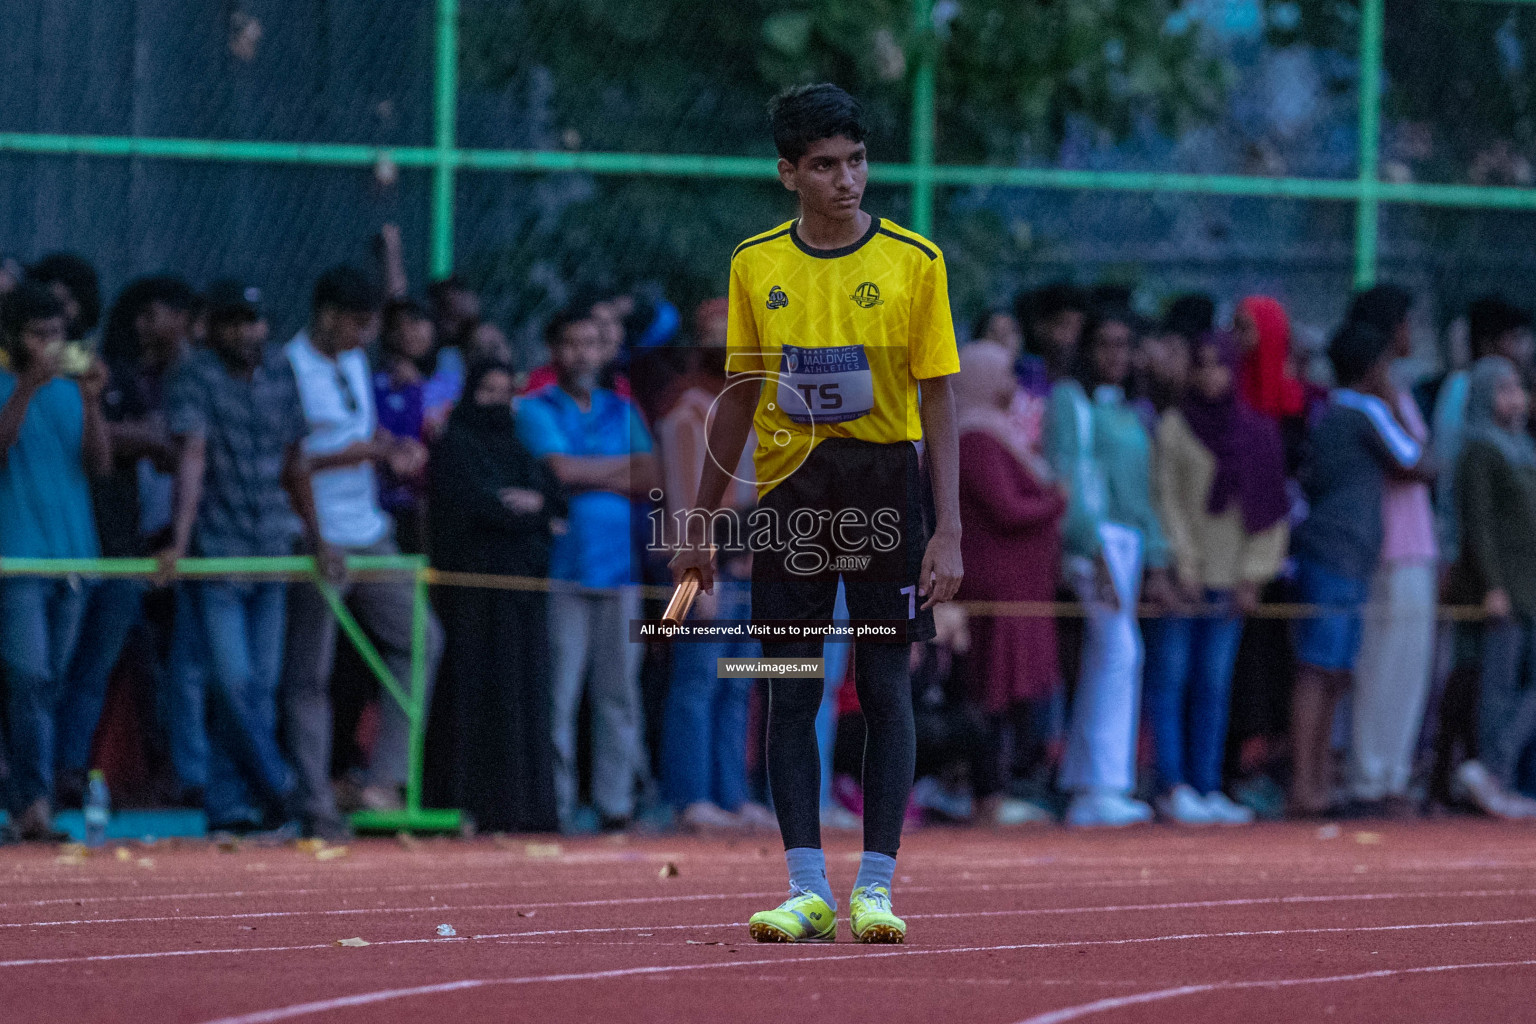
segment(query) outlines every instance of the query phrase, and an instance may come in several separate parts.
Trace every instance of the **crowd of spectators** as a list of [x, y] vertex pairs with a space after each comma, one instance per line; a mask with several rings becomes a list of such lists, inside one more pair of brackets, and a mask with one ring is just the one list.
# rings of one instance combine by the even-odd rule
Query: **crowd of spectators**
[[[173, 274], [132, 280], [105, 311], [90, 263], [59, 253], [0, 279], [0, 554], [9, 570], [0, 580], [0, 768], [13, 840], [55, 840], [54, 811], [81, 804], [88, 768], [105, 767], [119, 799], [203, 808], [211, 830], [247, 835], [345, 837], [349, 811], [399, 809], [409, 764], [409, 717], [339, 642], [332, 601], [344, 602], [395, 679], [408, 680], [416, 642], [427, 665], [426, 803], [464, 809], [484, 831], [620, 830], [637, 823], [709, 831], [773, 830], [761, 753], [762, 686], [716, 675], [716, 659], [754, 653], [751, 642], [647, 644], [630, 637], [668, 560], [665, 521], [689, 510], [703, 463], [711, 404], [727, 385], [724, 299], [705, 302], [688, 318], [666, 301], [609, 290], [576, 297], [546, 324], [547, 363], [519, 366], [472, 289], [453, 277], [411, 296], [395, 231], [381, 235], [382, 275], [341, 264], [317, 276], [303, 330], [274, 339], [258, 283], [222, 279], [199, 290]], [[938, 638], [911, 650], [920, 755], [911, 818], [1006, 827], [1060, 820], [1073, 827], [1236, 825], [1279, 816], [1410, 815], [1453, 809], [1536, 819], [1536, 444], [1527, 425], [1533, 349], [1530, 313], [1493, 295], [1464, 311], [1473, 360], [1441, 376], [1403, 380], [1413, 295], [1388, 285], [1357, 294], [1327, 346], [1326, 385], [1304, 373], [1284, 306], [1272, 297], [1181, 296], [1153, 320], [1134, 310], [1126, 289], [1052, 284], [982, 313], [970, 327], [957, 379], [965, 581], [957, 604], [940, 608]], [[857, 827], [862, 729], [847, 643], [828, 642], [821, 720], [824, 824]], [[323, 583], [179, 574], [179, 559], [313, 555]], [[440, 573], [424, 638], [414, 634], [410, 579], [348, 572], [347, 557], [423, 553]], [[750, 554], [727, 552], [696, 616], [740, 620], [749, 614]], [[158, 558], [155, 577], [84, 577], [22, 560]], [[741, 513], [755, 504], [749, 444], [725, 502]], [[1444, 603], [1476, 612], [1442, 620]]]

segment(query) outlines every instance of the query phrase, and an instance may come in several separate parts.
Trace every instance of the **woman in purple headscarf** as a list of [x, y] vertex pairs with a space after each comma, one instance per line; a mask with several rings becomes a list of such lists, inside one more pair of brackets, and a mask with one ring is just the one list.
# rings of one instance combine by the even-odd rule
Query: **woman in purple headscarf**
[[1235, 392], [1234, 381], [1240, 354], [1230, 334], [1207, 334], [1196, 346], [1189, 388], [1183, 402], [1163, 415], [1157, 431], [1157, 495], [1186, 612], [1149, 623], [1146, 706], [1154, 737], [1159, 791], [1158, 810], [1165, 818], [1181, 824], [1240, 824], [1252, 820], [1252, 812], [1233, 803], [1223, 792], [1221, 770], [1226, 739], [1232, 676], [1245, 613], [1256, 606], [1259, 589], [1278, 573], [1289, 542], [1283, 444], [1275, 422], [1248, 407]]

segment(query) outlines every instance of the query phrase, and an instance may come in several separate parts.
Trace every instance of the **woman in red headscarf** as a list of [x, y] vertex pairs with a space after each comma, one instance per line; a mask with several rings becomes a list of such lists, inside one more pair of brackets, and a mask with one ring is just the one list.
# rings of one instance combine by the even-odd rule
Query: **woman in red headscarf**
[[1239, 383], [1242, 396], [1249, 407], [1276, 420], [1302, 415], [1307, 398], [1302, 383], [1293, 375], [1289, 366], [1291, 333], [1288, 316], [1278, 301], [1268, 296], [1250, 296], [1240, 301], [1233, 320], [1233, 327], [1241, 352]]

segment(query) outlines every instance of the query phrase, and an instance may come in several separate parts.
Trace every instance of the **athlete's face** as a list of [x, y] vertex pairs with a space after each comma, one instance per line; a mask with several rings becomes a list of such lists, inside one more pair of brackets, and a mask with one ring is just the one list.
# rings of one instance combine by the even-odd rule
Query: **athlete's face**
[[781, 159], [778, 165], [781, 180], [786, 188], [798, 194], [803, 208], [808, 213], [828, 220], [839, 221], [852, 219], [858, 214], [867, 182], [868, 170], [865, 145], [840, 136], [815, 141], [797, 163]]

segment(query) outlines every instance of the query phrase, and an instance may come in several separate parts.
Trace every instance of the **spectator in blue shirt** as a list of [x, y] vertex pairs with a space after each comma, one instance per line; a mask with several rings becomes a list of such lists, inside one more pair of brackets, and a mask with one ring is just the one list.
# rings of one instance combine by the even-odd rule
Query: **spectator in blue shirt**
[[622, 828], [633, 815], [634, 784], [640, 765], [642, 723], [638, 679], [641, 648], [628, 640], [628, 621], [639, 616], [638, 565], [631, 532], [634, 501], [659, 485], [660, 474], [650, 438], [633, 403], [596, 384], [605, 359], [604, 340], [597, 324], [583, 315], [561, 313], [546, 330], [557, 380], [521, 398], [516, 409], [519, 434], [529, 450], [546, 461], [570, 495], [568, 531], [555, 540], [550, 575], [566, 584], [553, 593], [550, 606], [557, 805], [563, 827], [570, 828], [577, 804], [576, 723], [584, 682], [591, 668], [593, 721], [593, 799], [602, 822], [608, 828]]
[[[9, 294], [0, 310], [0, 332], [12, 369], [0, 373], [0, 558], [96, 558], [99, 553], [88, 480], [111, 472], [111, 449], [100, 401], [107, 373], [98, 360], [76, 381], [59, 375], [66, 330], [65, 310], [60, 300], [41, 284], [24, 283]], [[0, 657], [5, 673], [9, 743], [12, 766], [10, 801], [16, 837], [29, 840], [58, 840], [51, 823], [55, 732], [61, 684], [74, 647], [84, 603], [84, 590], [79, 578], [9, 577], [0, 580]]]

